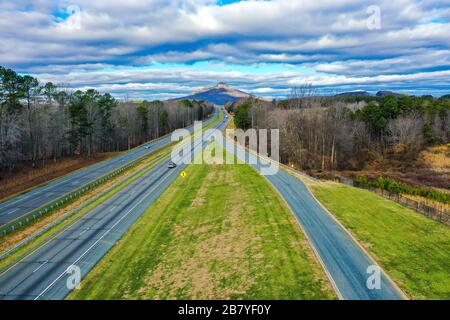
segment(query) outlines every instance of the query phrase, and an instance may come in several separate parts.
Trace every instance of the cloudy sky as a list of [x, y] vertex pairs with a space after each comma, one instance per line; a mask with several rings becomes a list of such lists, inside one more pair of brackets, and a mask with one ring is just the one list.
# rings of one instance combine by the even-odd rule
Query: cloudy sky
[[388, 0], [384, 1], [330, 0], [274, 0], [270, 1], [194, 0], [0, 0], [0, 65], [38, 77], [42, 81], [51, 81], [68, 85], [75, 88], [95, 88], [103, 92], [110, 92], [119, 98], [142, 99], [162, 99], [182, 96], [196, 89], [223, 81], [246, 91], [269, 98], [285, 97], [293, 87], [311, 84], [325, 94], [353, 90], [393, 90], [408, 93], [441, 95], [450, 93], [450, 0]]

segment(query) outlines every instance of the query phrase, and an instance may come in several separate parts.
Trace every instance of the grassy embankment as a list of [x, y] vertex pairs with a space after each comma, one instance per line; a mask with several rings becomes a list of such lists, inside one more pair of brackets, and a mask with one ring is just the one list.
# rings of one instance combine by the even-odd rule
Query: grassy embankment
[[367, 191], [332, 182], [324, 182], [316, 183], [309, 181], [308, 183], [319, 200], [352, 232], [406, 293], [413, 299], [450, 299], [450, 228], [427, 218], [394, 202]]
[[151, 207], [86, 278], [81, 285], [81, 290], [73, 293], [69, 298], [76, 299], [334, 299], [335, 295], [310, 246], [292, 215], [278, 195], [263, 177], [248, 165], [191, 165], [187, 170], [187, 178], [179, 177], [174, 183]]

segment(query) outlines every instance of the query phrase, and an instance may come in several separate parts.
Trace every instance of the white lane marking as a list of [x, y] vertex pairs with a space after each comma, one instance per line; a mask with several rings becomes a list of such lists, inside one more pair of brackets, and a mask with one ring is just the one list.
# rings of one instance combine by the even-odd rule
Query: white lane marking
[[35, 273], [36, 272], [46, 264], [50, 261], [49, 260], [45, 260], [47, 261], [43, 261], [45, 262], [43, 263], [37, 268], [32, 272]]
[[26, 195], [22, 196], [23, 197], [17, 196], [21, 199], [17, 199], [13, 201], [6, 201], [1, 204], [0, 208], [11, 205], [23, 200], [27, 199], [31, 196], [33, 195], [31, 194]]
[[79, 235], [80, 237], [82, 235], [89, 230], [91, 229], [89, 228], [87, 228], [83, 230]]
[[7, 215], [9, 215], [18, 211], [20, 209], [15, 209], [15, 210], [8, 212]]
[[[39, 196], [41, 192], [48, 190], [60, 185], [73, 179], [73, 176], [79, 176], [79, 178], [85, 178], [89, 174], [104, 167], [104, 165], [111, 166], [115, 167], [116, 163], [124, 160], [120, 155], [119, 157], [110, 159], [103, 162], [98, 163], [76, 172], [71, 173], [66, 176], [61, 178], [61, 180], [52, 182], [47, 185], [40, 187], [26, 194], [21, 196], [17, 196], [17, 199], [11, 201], [7, 201], [0, 203], [0, 208], [11, 205], [16, 203], [27, 199], [33, 196]], [[148, 142], [148, 144], [153, 146], [158, 147], [167, 143], [169, 136], [163, 137], [165, 136], [154, 139], [153, 141]], [[140, 150], [135, 150], [124, 156], [126, 157], [125, 161], [130, 162], [138, 158], [141, 154]], [[215, 118], [211, 118], [204, 122], [206, 124], [210, 123]], [[192, 131], [193, 127], [191, 125], [188, 130]]]
[[[42, 196], [42, 193], [44, 193], [48, 190], [50, 190], [60, 185], [68, 182], [74, 178], [69, 175], [63, 178], [59, 181], [55, 181], [47, 185], [41, 187], [37, 187], [37, 189], [31, 191], [27, 194], [22, 196], [19, 195], [16, 199], [10, 201], [6, 201], [0, 204], [0, 208], [12, 205], [18, 202], [21, 202], [31, 197]], [[79, 178], [87, 178], [91, 179], [96, 178], [96, 176], [91, 178], [88, 177], [90, 174], [95, 173], [99, 170], [105, 168], [105, 166], [100, 166], [101, 162], [97, 168], [97, 166], [88, 168], [86, 168], [86, 172], [81, 171], [79, 172], [75, 172], [74, 175], [79, 175]], [[133, 161], [136, 157], [131, 157], [129, 161]], [[116, 162], [112, 163], [114, 169], [116, 164]], [[75, 181], [80, 183], [80, 180]], [[121, 160], [126, 162], [128, 160]], [[108, 164], [109, 167], [112, 164]], [[71, 183], [74, 184], [75, 182]], [[136, 155], [139, 156], [139, 154]]]

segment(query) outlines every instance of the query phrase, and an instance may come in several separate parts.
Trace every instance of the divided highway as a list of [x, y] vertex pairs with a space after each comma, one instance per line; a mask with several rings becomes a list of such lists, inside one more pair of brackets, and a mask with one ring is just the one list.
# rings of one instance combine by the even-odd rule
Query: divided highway
[[[88, 167], [54, 180], [49, 183], [33, 189], [31, 191], [24, 193], [0, 203], [0, 226], [7, 224], [23, 216], [28, 213], [45, 205], [107, 174], [110, 172], [146, 155], [153, 153], [167, 146], [171, 143], [171, 137], [168, 135], [152, 141], [123, 154], [113, 158]], [[214, 112], [215, 115], [203, 122], [207, 124], [212, 121], [217, 117], [217, 112]], [[192, 132], [193, 126], [186, 128]]]
[[[394, 300], [405, 299], [404, 295], [380, 267], [380, 276], [381, 284], [379, 289], [369, 289], [367, 284], [370, 276], [374, 274], [373, 266], [376, 264], [335, 219], [313, 196], [301, 180], [280, 168], [276, 174], [267, 176], [267, 178], [278, 191], [290, 207], [324, 266], [340, 298], [348, 300]], [[263, 167], [268, 167], [268, 162], [244, 150], [246, 159], [259, 171]], [[226, 146], [228, 152], [238, 154], [230, 142]]]
[[[81, 271], [81, 279], [88, 273], [147, 209], [168, 187], [187, 166], [180, 165], [174, 169], [168, 169], [166, 161], [161, 161], [139, 178], [53, 237], [49, 239], [42, 245], [8, 267], [0, 271], [0, 299], [63, 299], [72, 291], [67, 285], [72, 276], [67, 271], [68, 267], [75, 266]], [[331, 214], [318, 203], [301, 180], [285, 171], [280, 169], [277, 174], [266, 177], [278, 191], [290, 207], [306, 234], [341, 298], [355, 300], [395, 300], [406, 298], [384, 271], [380, 269], [381, 284], [380, 289], [369, 289], [367, 282], [373, 271], [368, 272], [375, 263], [369, 256], [334, 218]], [[267, 161], [245, 151], [246, 158], [252, 158], [258, 163], [253, 166], [258, 170], [267, 165]], [[226, 146], [227, 152], [236, 153], [235, 148], [229, 142]], [[216, 126], [223, 131], [226, 127], [228, 118]], [[208, 143], [202, 143], [204, 148]]]
[[[188, 165], [180, 165], [173, 169], [168, 169], [168, 159], [158, 164], [132, 183], [124, 188], [80, 219], [49, 240], [38, 248], [3, 270], [0, 270], [0, 299], [64, 299], [71, 291], [67, 285], [69, 279], [69, 285], [71, 274], [67, 273], [68, 267], [75, 266], [79, 268], [82, 278], [86, 275], [147, 209], [167, 188]], [[216, 127], [223, 130], [227, 127], [227, 119], [224, 118]], [[202, 142], [204, 148], [207, 144]]]

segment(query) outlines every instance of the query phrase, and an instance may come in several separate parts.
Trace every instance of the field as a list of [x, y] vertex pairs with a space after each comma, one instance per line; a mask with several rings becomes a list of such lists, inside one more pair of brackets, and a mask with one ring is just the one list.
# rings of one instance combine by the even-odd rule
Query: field
[[407, 208], [367, 191], [331, 182], [323, 182], [319, 183], [310, 183], [315, 194], [318, 198], [360, 241], [407, 294], [414, 299], [450, 299], [450, 228], [437, 222], [431, 220]]
[[290, 212], [265, 179], [258, 175], [251, 167], [244, 165], [191, 165], [187, 170], [187, 178], [179, 177], [174, 183], [140, 219], [81, 284], [81, 290], [74, 292], [70, 298], [75, 299], [336, 299], [335, 295], [324, 273], [315, 258], [309, 244]]

